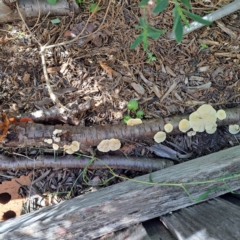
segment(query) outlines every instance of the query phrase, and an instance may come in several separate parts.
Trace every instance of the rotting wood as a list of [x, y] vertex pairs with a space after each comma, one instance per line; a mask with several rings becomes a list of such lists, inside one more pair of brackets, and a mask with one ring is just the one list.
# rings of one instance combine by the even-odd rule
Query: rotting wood
[[[22, 239], [26, 240], [31, 239], [81, 239], [81, 240], [97, 238], [111, 232], [119, 230], [130, 226], [168, 213], [195, 204], [181, 187], [167, 186], [161, 186], [149, 182], [149, 174], [135, 178], [134, 181], [127, 181], [66, 201], [58, 205], [47, 207], [35, 212], [27, 214], [0, 224], [0, 237], [7, 240]], [[196, 198], [214, 187], [215, 191], [210, 191], [205, 200], [211, 199], [231, 191], [239, 189], [239, 178], [233, 177], [224, 181], [228, 185], [227, 189], [222, 178], [230, 175], [234, 173], [240, 173], [240, 146], [235, 147], [202, 157], [180, 164], [152, 173], [151, 178], [156, 183], [186, 183], [184, 184], [193, 198]], [[221, 179], [221, 181], [214, 181], [203, 184], [199, 184], [201, 182], [216, 179]], [[198, 184], [186, 185], [191, 182], [198, 182]], [[145, 184], [138, 181], [145, 181]]]
[[[18, 0], [19, 8], [24, 18], [38, 17], [40, 13], [40, 16], [54, 16], [69, 15], [74, 12], [76, 14], [80, 13], [79, 12], [79, 8], [75, 1], [71, 1], [69, 2], [65, 0], [60, 0], [54, 5], [49, 4], [47, 1], [43, 0]], [[21, 19], [17, 11], [16, 10], [12, 10], [4, 3], [0, 0], [0, 7], [5, 7], [2, 9], [0, 9], [0, 21], [1, 23], [6, 22], [12, 22], [16, 20], [20, 20]]]
[[[118, 125], [111, 125], [87, 127], [64, 125], [47, 125], [32, 123], [23, 123], [10, 125], [7, 143], [2, 144], [3, 147], [40, 147], [47, 148], [51, 146], [44, 142], [44, 139], [51, 138], [54, 130], [59, 129], [63, 131], [60, 135], [61, 141], [58, 145], [61, 147], [74, 141], [78, 141], [81, 145], [81, 149], [97, 146], [103, 139], [108, 139], [115, 138], [119, 139], [122, 143], [129, 140], [136, 141], [151, 138], [159, 131], [164, 131], [164, 125], [170, 122], [173, 126], [173, 130], [170, 134], [177, 134], [181, 133], [178, 128], [179, 121], [183, 119], [188, 119], [188, 115], [184, 115], [180, 116], [177, 116], [144, 121], [143, 124], [134, 126], [128, 126], [124, 124]], [[239, 123], [240, 115], [240, 107], [237, 108], [225, 109], [227, 118], [216, 123], [220, 126]]]
[[[57, 157], [49, 156], [39, 156], [34, 159], [27, 159], [23, 157], [16, 157], [14, 158], [3, 155], [0, 155], [0, 170], [5, 170], [10, 169], [14, 170], [25, 169], [35, 169], [52, 167], [53, 168], [83, 168], [88, 165], [91, 159], [86, 157], [81, 157], [69, 155]], [[104, 156], [100, 157], [101, 161], [96, 159], [93, 162], [87, 169], [100, 169], [105, 168], [120, 169], [124, 169], [147, 172], [159, 170], [173, 165], [172, 161], [167, 159], [163, 159], [157, 158], [151, 159], [143, 157], [141, 158], [134, 157], [114, 156]]]
[[228, 240], [239, 239], [240, 233], [239, 223], [240, 221], [240, 207], [237, 206], [229, 202], [219, 198], [183, 209], [168, 215], [161, 217], [161, 220], [164, 224], [177, 238], [182, 240], [193, 239], [203, 240], [210, 239], [221, 239]]

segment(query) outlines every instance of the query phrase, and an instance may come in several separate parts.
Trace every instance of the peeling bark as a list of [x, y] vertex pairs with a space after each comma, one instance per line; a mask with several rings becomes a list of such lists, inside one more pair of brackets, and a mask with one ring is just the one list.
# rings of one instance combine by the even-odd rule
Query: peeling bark
[[[48, 15], [53, 16], [70, 15], [72, 11], [76, 14], [80, 12], [78, 6], [75, 1], [59, 0], [58, 0], [56, 4], [54, 5], [49, 4], [46, 0], [18, 0], [19, 8], [24, 18], [36, 17], [40, 16], [44, 16]], [[0, 0], [0, 21], [1, 23], [6, 22], [11, 22], [16, 20], [20, 20], [20, 17], [17, 11], [18, 10], [12, 10], [4, 3]]]
[[[0, 155], [0, 170], [5, 170], [10, 169], [14, 170], [25, 169], [30, 169], [49, 168], [49, 167], [56, 168], [83, 168], [89, 163], [91, 159], [84, 157], [80, 157], [69, 155], [54, 158], [53, 156], [39, 156], [35, 159], [27, 159], [23, 157], [19, 157], [15, 159], [11, 157]], [[113, 156], [102, 156], [101, 161], [95, 160], [87, 169], [103, 169], [109, 167], [113, 169], [125, 169], [146, 172], [159, 170], [173, 165], [173, 163], [171, 160], [156, 158], [152, 159], [146, 158], [127, 157], [117, 156], [119, 157]]]
[[[44, 142], [44, 139], [51, 138], [55, 129], [59, 129], [63, 131], [59, 136], [61, 140], [58, 144], [61, 147], [74, 141], [78, 141], [81, 145], [81, 149], [96, 146], [104, 139], [118, 138], [122, 142], [129, 140], [135, 141], [144, 140], [147, 138], [153, 138], [154, 134], [159, 131], [164, 131], [164, 125], [167, 123], [171, 123], [175, 129], [169, 134], [177, 134], [181, 133], [178, 128], [179, 121], [183, 119], [188, 119], [188, 115], [181, 116], [177, 116], [168, 118], [161, 118], [154, 120], [144, 121], [143, 124], [134, 126], [128, 126], [123, 124], [119, 125], [111, 125], [87, 127], [64, 125], [47, 125], [32, 123], [24, 123], [14, 124], [10, 126], [9, 133], [7, 136], [8, 142], [2, 144], [3, 147], [38, 147], [47, 148], [52, 146]], [[226, 119], [217, 122], [218, 126], [222, 126], [232, 124], [236, 124], [240, 122], [240, 107], [225, 110], [227, 115]]]

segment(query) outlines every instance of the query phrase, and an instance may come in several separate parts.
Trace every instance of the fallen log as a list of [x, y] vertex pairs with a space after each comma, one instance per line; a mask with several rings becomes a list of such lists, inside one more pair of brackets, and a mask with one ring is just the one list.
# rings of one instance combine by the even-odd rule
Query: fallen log
[[[118, 138], [122, 143], [126, 140], [130, 140], [134, 141], [143, 140], [147, 138], [152, 138], [159, 131], [164, 131], [164, 125], [170, 122], [173, 126], [173, 130], [170, 134], [177, 134], [181, 133], [178, 127], [179, 122], [183, 119], [188, 119], [188, 115], [183, 115], [181, 116], [177, 116], [166, 118], [161, 118], [153, 120], [144, 121], [142, 125], [128, 126], [124, 124], [87, 127], [64, 125], [47, 125], [32, 123], [26, 123], [12, 124], [9, 129], [9, 133], [7, 136], [7, 141], [1, 145], [4, 147], [35, 147], [48, 148], [52, 146], [43, 141], [52, 137], [53, 137], [53, 131], [57, 129], [63, 131], [59, 135], [61, 141], [58, 143], [59, 147], [63, 147], [63, 145], [71, 143], [73, 141], [77, 141], [80, 143], [81, 149], [86, 149], [90, 147], [96, 146], [104, 139]], [[220, 126], [239, 123], [240, 115], [240, 107], [227, 109], [225, 111], [227, 116], [225, 120], [217, 121], [217, 125]]]
[[[214, 198], [221, 195], [239, 188], [240, 166], [240, 147], [238, 146], [202, 157], [155, 172], [151, 176], [152, 181], [149, 181], [149, 174], [102, 189], [95, 192], [89, 193], [64, 202], [58, 205], [47, 207], [35, 212], [24, 215], [17, 218], [0, 223], [0, 235], [2, 239], [22, 239], [26, 240], [31, 239], [93, 239], [147, 220], [158, 217], [167, 213], [193, 205], [198, 202]], [[188, 190], [188, 195], [183, 189], [183, 187]], [[200, 196], [199, 201], [193, 201]]]
[[[54, 5], [49, 4], [46, 0], [18, 0], [19, 9], [21, 13], [24, 18], [29, 18], [36, 17], [34, 18], [45, 16], [52, 16], [71, 15], [74, 11], [75, 15], [79, 13], [79, 8], [75, 1], [59, 0], [58, 0], [56, 4]], [[3, 2], [3, 0], [0, 0], [0, 23], [8, 22], [12, 22], [16, 20], [21, 20], [17, 10], [16, 9], [12, 9], [6, 5], [6, 2]]]
[[140, 158], [134, 157], [112, 156], [104, 156], [100, 158], [102, 160], [96, 159], [89, 165], [92, 159], [85, 157], [80, 157], [69, 155], [57, 157], [40, 155], [34, 159], [19, 157], [14, 158], [3, 155], [0, 155], [0, 170], [6, 170], [10, 169], [14, 170], [25, 169], [53, 168], [83, 168], [88, 166], [88, 169], [102, 169], [106, 168], [119, 169], [125, 169], [146, 172], [154, 171], [169, 167], [173, 165], [173, 161], [166, 159], [157, 158], [151, 159], [144, 157]]

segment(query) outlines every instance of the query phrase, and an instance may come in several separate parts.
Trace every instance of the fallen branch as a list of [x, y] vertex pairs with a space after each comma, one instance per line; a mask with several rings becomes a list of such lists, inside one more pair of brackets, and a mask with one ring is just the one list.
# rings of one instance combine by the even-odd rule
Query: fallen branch
[[[213, 22], [218, 20], [240, 9], [240, 0], [235, 0], [235, 1], [227, 5], [222, 8], [211, 13], [203, 17], [203, 19]], [[183, 30], [183, 34], [185, 35], [206, 25], [199, 23], [194, 21], [194, 22], [191, 23], [189, 28], [186, 26], [184, 26]], [[170, 33], [168, 36], [168, 39], [175, 39], [175, 35], [174, 33]]]
[[[67, 0], [58, 0], [55, 5], [53, 5], [49, 4], [46, 0], [34, 0], [36, 1], [30, 0], [18, 0], [19, 8], [24, 18], [24, 19], [34, 17], [50, 15], [51, 16], [55, 16], [70, 15], [73, 10], [77, 15], [80, 11], [78, 6], [76, 2], [72, 1], [68, 2]], [[6, 22], [12, 22], [21, 19], [18, 14], [16, 10], [11, 10], [6, 4], [6, 3], [1, 2], [4, 0], [0, 0], [0, 21], [1, 23]], [[8, 2], [12, 2], [10, 1], [5, 1]]]
[[[179, 122], [183, 119], [188, 119], [188, 115], [181, 116], [177, 116], [166, 118], [161, 118], [153, 120], [144, 121], [142, 125], [128, 126], [124, 124], [118, 125], [111, 125], [87, 127], [64, 125], [47, 125], [32, 123], [20, 123], [12, 124], [9, 129], [9, 133], [7, 136], [8, 142], [3, 143], [2, 146], [7, 147], [35, 147], [48, 148], [53, 146], [43, 141], [52, 137], [55, 129], [62, 130], [62, 133], [58, 134], [61, 140], [58, 144], [61, 147], [74, 141], [79, 141], [81, 149], [97, 146], [103, 139], [107, 139], [116, 138], [123, 142], [131, 140], [133, 141], [144, 140], [148, 138], [152, 138], [159, 131], [164, 131], [164, 125], [170, 122], [173, 126], [173, 130], [170, 134], [177, 134], [181, 133], [178, 127]], [[226, 109], [225, 110], [227, 116], [225, 120], [217, 121], [217, 125], [221, 126], [239, 123], [240, 107], [236, 107], [238, 108]]]
[[[53, 168], [83, 168], [87, 166], [91, 160], [91, 158], [74, 156], [70, 155], [62, 156], [54, 158], [53, 156], [39, 156], [35, 159], [27, 159], [23, 157], [18, 157], [14, 159], [10, 157], [4, 155], [0, 155], [0, 170], [6, 170], [10, 169], [14, 170], [25, 169]], [[125, 169], [146, 172], [159, 170], [173, 165], [173, 162], [171, 160], [159, 158], [150, 159], [145, 157], [139, 158], [134, 157], [112, 156], [104, 156], [100, 159], [95, 159], [88, 169], [104, 169], [108, 168], [117, 169]]]

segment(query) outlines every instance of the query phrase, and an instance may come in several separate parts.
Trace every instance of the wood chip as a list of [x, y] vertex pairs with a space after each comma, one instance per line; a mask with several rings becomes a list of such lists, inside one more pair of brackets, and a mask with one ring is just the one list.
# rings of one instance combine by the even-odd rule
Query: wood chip
[[145, 89], [139, 84], [133, 83], [131, 85], [138, 94], [143, 95], [145, 93]]
[[49, 67], [48, 69], [47, 67], [47, 72], [50, 73], [55, 73], [59, 71], [60, 71], [61, 68], [59, 67]]
[[203, 77], [197, 76], [191, 76], [189, 79], [189, 80], [194, 81], [202, 81], [205, 79]]
[[178, 83], [179, 82], [174, 82], [170, 87], [168, 90], [161, 99], [160, 102], [161, 102], [175, 89]]
[[146, 84], [150, 87], [153, 86], [153, 83], [145, 78], [145, 77], [142, 72], [139, 72], [139, 75], [140, 77], [144, 82]]
[[154, 84], [152, 89], [153, 91], [159, 99], [162, 97], [162, 94], [161, 94], [159, 89], [157, 85], [155, 84]]
[[170, 75], [174, 77], [176, 77], [176, 74], [169, 68], [171, 67], [166, 66], [166, 72]]
[[23, 78], [23, 80], [26, 84], [29, 83], [30, 78], [30, 74], [26, 72], [25, 71]]
[[204, 72], [208, 71], [210, 67], [208, 66], [202, 66], [204, 67], [199, 67], [198, 70], [198, 72]]

